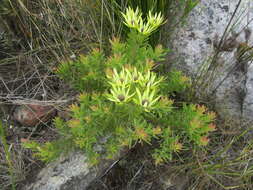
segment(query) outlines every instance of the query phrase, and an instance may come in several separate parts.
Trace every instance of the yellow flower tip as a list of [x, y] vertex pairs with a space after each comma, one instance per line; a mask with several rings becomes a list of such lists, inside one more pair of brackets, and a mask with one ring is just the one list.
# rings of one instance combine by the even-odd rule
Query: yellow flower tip
[[125, 147], [125, 146], [129, 146], [130, 144], [128, 140], [123, 140], [120, 145], [120, 146]]
[[134, 67], [129, 64], [125, 64], [123, 67], [125, 70], [132, 71], [134, 70]]
[[74, 128], [79, 126], [81, 122], [79, 121], [81, 120], [76, 119], [72, 119], [68, 121], [68, 125], [70, 128]]
[[98, 110], [98, 106], [92, 105], [94, 106], [90, 106], [90, 109], [93, 111], [97, 111]]
[[199, 141], [201, 145], [206, 146], [209, 142], [210, 140], [206, 137], [208, 136], [204, 136], [202, 137], [201, 137]]
[[176, 152], [180, 151], [180, 149], [181, 151], [183, 147], [182, 143], [179, 143], [178, 141], [176, 141], [173, 146], [173, 150]]
[[155, 63], [152, 59], [148, 59], [146, 60], [146, 64], [147, 64], [149, 69], [152, 69], [154, 67]]
[[172, 105], [174, 102], [174, 100], [170, 99], [168, 99], [168, 105]]
[[106, 64], [110, 64], [113, 60], [114, 59], [114, 55], [110, 55], [107, 59]]
[[109, 56], [106, 63], [109, 64], [113, 62], [119, 62], [122, 56], [120, 55], [122, 54], [116, 53], [112, 54], [114, 55]]
[[120, 61], [121, 57], [122, 57], [121, 54], [117, 53], [116, 52], [113, 56], [113, 57], [116, 61]]
[[136, 133], [138, 138], [142, 140], [146, 140], [148, 138], [148, 134], [146, 133], [144, 129], [140, 128], [141, 129], [136, 129]]
[[190, 81], [190, 79], [186, 76], [182, 76], [181, 78], [181, 82], [185, 83]]
[[93, 48], [92, 52], [95, 53], [99, 53], [100, 51], [100, 49], [98, 48]]
[[79, 56], [80, 61], [81, 60], [86, 59], [86, 55], [82, 54], [80, 55]]
[[104, 110], [107, 114], [110, 110], [110, 108], [108, 107], [103, 107]]
[[70, 105], [69, 109], [71, 110], [69, 111], [75, 112], [79, 111], [79, 106], [76, 104], [72, 104], [73, 105]]
[[208, 113], [208, 117], [212, 120], [214, 120], [217, 116], [215, 112], [212, 111]]
[[120, 39], [116, 37], [113, 37], [110, 41], [111, 44], [115, 44], [120, 42]]
[[114, 74], [113, 70], [110, 68], [106, 68], [105, 72], [107, 77], [110, 78], [112, 78]]
[[91, 117], [90, 116], [86, 116], [87, 117], [84, 117], [85, 120], [88, 124], [91, 120]]
[[93, 99], [100, 98], [101, 94], [94, 92], [93, 91], [90, 95]]
[[158, 44], [155, 48], [155, 52], [162, 53], [163, 51], [163, 46], [160, 44]]
[[155, 49], [160, 50], [164, 49], [162, 48], [164, 47], [160, 44], [158, 44], [155, 48]]
[[79, 102], [80, 101], [86, 98], [87, 94], [85, 93], [81, 93], [78, 97]]
[[87, 76], [91, 77], [91, 76], [95, 78], [94, 75], [95, 77], [95, 72], [91, 71], [92, 72], [88, 72]]
[[194, 119], [190, 121], [190, 126], [192, 129], [196, 129], [201, 127], [201, 121], [195, 118]]
[[201, 114], [205, 113], [207, 110], [207, 108], [203, 105], [197, 105], [197, 112]]
[[215, 131], [216, 130], [216, 126], [213, 124], [209, 124], [208, 127], [209, 131]]
[[156, 166], [162, 164], [163, 162], [162, 158], [156, 158], [155, 160], [155, 164]]
[[175, 101], [167, 98], [168, 97], [163, 96], [160, 98], [160, 102], [164, 105], [172, 105], [174, 102]]
[[158, 135], [161, 134], [162, 130], [160, 126], [157, 126], [157, 127], [153, 129], [153, 133], [154, 135]]

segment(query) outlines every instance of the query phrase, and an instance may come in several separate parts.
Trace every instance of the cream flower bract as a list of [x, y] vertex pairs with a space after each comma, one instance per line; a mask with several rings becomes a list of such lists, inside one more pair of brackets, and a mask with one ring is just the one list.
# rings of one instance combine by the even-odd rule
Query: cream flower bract
[[125, 21], [124, 20], [124, 24], [130, 28], [136, 29], [136, 30], [144, 35], [146, 35], [148, 36], [152, 33], [160, 26], [165, 23], [163, 16], [162, 17], [161, 13], [156, 13], [153, 15], [150, 10], [147, 17], [147, 22], [145, 23], [142, 17], [142, 14], [140, 13], [138, 7], [135, 11], [131, 8], [128, 8], [127, 7], [125, 15], [123, 12], [122, 14]]

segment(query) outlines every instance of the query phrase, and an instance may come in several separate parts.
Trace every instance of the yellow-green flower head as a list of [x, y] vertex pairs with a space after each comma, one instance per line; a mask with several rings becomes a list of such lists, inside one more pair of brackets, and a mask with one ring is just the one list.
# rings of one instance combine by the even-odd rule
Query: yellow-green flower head
[[163, 16], [162, 16], [160, 11], [158, 14], [156, 12], [153, 16], [150, 10], [147, 18], [147, 22], [148, 20], [147, 24], [155, 29], [156, 29], [160, 26], [165, 23]]
[[113, 85], [111, 90], [109, 91], [112, 93], [108, 94], [107, 93], [107, 98], [111, 101], [118, 103], [122, 103], [130, 101], [133, 96], [135, 95], [135, 93], [131, 94], [130, 93], [130, 88], [123, 86], [117, 86]]
[[154, 89], [165, 79], [162, 77], [157, 77], [157, 75], [153, 72], [149, 71], [144, 74], [141, 74], [140, 77], [139, 82], [142, 87], [151, 87], [149, 88]]
[[151, 11], [150, 10], [147, 17], [147, 21], [145, 24], [142, 18], [142, 14], [139, 10], [138, 7], [135, 11], [130, 7], [126, 9], [126, 14], [122, 13], [123, 16], [125, 21], [124, 20], [124, 24], [130, 28], [134, 28], [135, 29], [139, 32], [145, 35], [149, 35], [153, 32], [160, 26], [165, 23], [163, 16], [160, 13], [152, 15]]
[[122, 13], [123, 16], [125, 20], [124, 24], [128, 26], [130, 28], [134, 28], [138, 29], [138, 28], [140, 24], [140, 22], [143, 22], [142, 18], [142, 14], [143, 13], [139, 12], [138, 6], [137, 9], [135, 11], [131, 8], [129, 6], [126, 10], [126, 14]]
[[106, 76], [110, 79], [109, 83], [112, 85], [121, 86], [128, 86], [131, 82], [131, 75], [130, 77], [129, 72], [128, 70], [124, 68], [119, 72], [114, 68], [113, 71], [112, 76], [108, 75]]
[[160, 97], [156, 95], [156, 90], [151, 90], [149, 86], [144, 90], [146, 91], [142, 92], [137, 88], [136, 87], [137, 98], [134, 99], [134, 102], [139, 105], [143, 107], [144, 107], [145, 111], [147, 111], [147, 112], [155, 106], [158, 101]]
[[142, 80], [142, 76], [141, 72], [139, 72], [134, 66], [133, 68], [129, 70], [130, 69], [126, 69], [126, 70], [129, 80], [131, 80], [132, 83], [137, 83], [141, 78]]

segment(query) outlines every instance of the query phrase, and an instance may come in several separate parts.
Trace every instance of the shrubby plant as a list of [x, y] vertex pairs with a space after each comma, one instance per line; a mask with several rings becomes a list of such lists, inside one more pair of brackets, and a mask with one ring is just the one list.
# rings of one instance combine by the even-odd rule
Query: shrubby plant
[[64, 121], [59, 118], [55, 118], [55, 125], [62, 136], [59, 140], [41, 145], [34, 142], [29, 142], [24, 145], [34, 150], [39, 158], [45, 161], [51, 161], [61, 154], [62, 150], [66, 150], [66, 147], [72, 147], [84, 150], [92, 164], [96, 164], [99, 160], [101, 155], [106, 155], [106, 158], [111, 159], [115, 157], [123, 147], [131, 148], [137, 143], [146, 143], [152, 145], [153, 142], [158, 142], [159, 146], [153, 149], [153, 158], [157, 164], [171, 160], [174, 152], [179, 152], [194, 146], [204, 146], [208, 144], [208, 133], [215, 130], [213, 122], [215, 118], [215, 113], [207, 111], [206, 106], [183, 103], [184, 104], [175, 103], [171, 98], [173, 94], [183, 92], [187, 93], [187, 89], [190, 85], [190, 79], [185, 76], [179, 71], [173, 71], [164, 76], [153, 71], [157, 68], [156, 62], [163, 61], [167, 50], [158, 45], [154, 50], [148, 43], [148, 38], [158, 27], [165, 22], [161, 14], [154, 14], [149, 13], [145, 21], [137, 8], [135, 11], [129, 7], [123, 15], [125, 25], [131, 29], [126, 42], [122, 42], [116, 38], [111, 39], [111, 55], [106, 57], [99, 49], [94, 49], [88, 56], [80, 56], [78, 60], [65, 62], [60, 65], [57, 71], [58, 75], [72, 84], [75, 88], [81, 92], [78, 103], [71, 105], [70, 108], [72, 119], [68, 121]]

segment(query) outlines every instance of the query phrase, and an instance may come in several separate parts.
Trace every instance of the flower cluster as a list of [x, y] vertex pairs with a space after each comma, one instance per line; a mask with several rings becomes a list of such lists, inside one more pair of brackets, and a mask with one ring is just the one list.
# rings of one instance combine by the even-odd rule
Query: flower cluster
[[149, 11], [147, 19], [147, 21], [145, 24], [142, 18], [142, 15], [138, 8], [135, 11], [131, 8], [127, 8], [125, 15], [123, 12], [122, 14], [125, 20], [124, 24], [130, 28], [133, 28], [137, 30], [139, 32], [143, 34], [148, 36], [149, 35], [156, 30], [157, 30], [158, 27], [165, 23], [163, 16], [160, 13], [152, 15], [151, 11]]
[[138, 71], [136, 67], [125, 66], [119, 73], [116, 69], [113, 69], [113, 72], [107, 70], [107, 76], [109, 80], [108, 82], [111, 86], [110, 93], [106, 95], [109, 100], [118, 103], [124, 103], [132, 101], [134, 103], [143, 107], [147, 112], [154, 107], [160, 98], [157, 94], [159, 86], [159, 84], [163, 81], [164, 77], [158, 77], [153, 71], [152, 73], [149, 69], [146, 73]]

